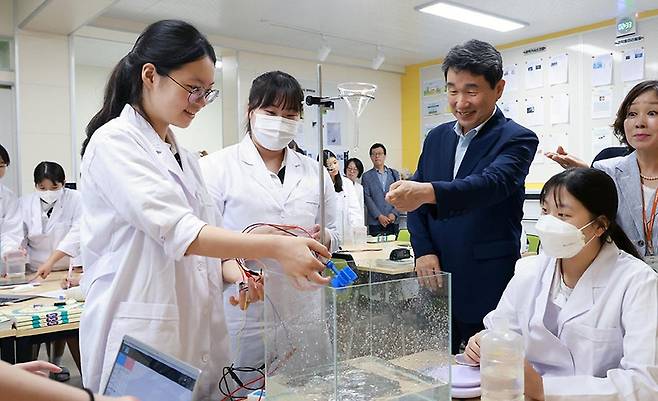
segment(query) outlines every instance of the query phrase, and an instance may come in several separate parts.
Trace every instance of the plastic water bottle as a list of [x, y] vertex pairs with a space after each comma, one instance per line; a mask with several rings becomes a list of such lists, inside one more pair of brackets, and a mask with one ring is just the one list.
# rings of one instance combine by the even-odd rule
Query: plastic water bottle
[[481, 401], [524, 401], [524, 347], [522, 337], [509, 329], [509, 321], [504, 318], [494, 319], [494, 327], [483, 335], [480, 342]]

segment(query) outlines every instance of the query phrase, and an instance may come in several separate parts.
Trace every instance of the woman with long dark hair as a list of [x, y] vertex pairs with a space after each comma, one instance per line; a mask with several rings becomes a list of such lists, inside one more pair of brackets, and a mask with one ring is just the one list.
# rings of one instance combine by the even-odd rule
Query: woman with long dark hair
[[[574, 168], [555, 175], [546, 183], [540, 195], [542, 214], [536, 226], [541, 242], [542, 250], [538, 256], [522, 258], [517, 263], [515, 274], [505, 290], [496, 309], [483, 318], [488, 329], [500, 318], [508, 320], [510, 329], [522, 335], [525, 347], [525, 394], [533, 399], [580, 399], [645, 401], [658, 400], [658, 274], [640, 259], [637, 250], [617, 223], [618, 198], [613, 180], [603, 171], [587, 168]], [[465, 354], [472, 362], [480, 362], [480, 332], [469, 340]]]
[[83, 383], [95, 391], [103, 389], [123, 338], [126, 334], [203, 370], [198, 385], [199, 399], [219, 399], [218, 384], [224, 368], [231, 366], [222, 298], [221, 258], [274, 258], [281, 264], [283, 271], [295, 277], [325, 285], [329, 281], [318, 273], [325, 268], [315, 254], [331, 257], [326, 248], [312, 239], [267, 235], [248, 235], [217, 228], [215, 205], [206, 190], [195, 155], [179, 146], [169, 126], [187, 127], [202, 108], [217, 97], [218, 91], [213, 89], [216, 55], [207, 39], [194, 27], [182, 21], [166, 20], [149, 25], [137, 40], [133, 48], [116, 66], [108, 81], [103, 106], [88, 125], [81, 167], [81, 185], [83, 212], [81, 224], [82, 254], [85, 271], [81, 284], [87, 298], [80, 326]]
[[363, 206], [359, 204], [359, 199], [353, 182], [349, 179], [341, 174], [338, 160], [335, 154], [329, 150], [324, 150], [322, 155], [323, 159], [323, 163], [331, 178], [337, 197], [337, 219], [338, 229], [343, 239], [346, 244], [352, 244], [353, 240], [353, 227], [365, 226], [365, 214]]

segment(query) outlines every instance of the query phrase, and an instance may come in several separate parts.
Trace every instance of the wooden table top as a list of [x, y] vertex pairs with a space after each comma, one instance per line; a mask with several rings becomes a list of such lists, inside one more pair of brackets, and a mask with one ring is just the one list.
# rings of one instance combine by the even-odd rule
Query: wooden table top
[[[67, 277], [67, 271], [52, 272], [45, 280], [36, 280], [41, 284], [32, 288], [21, 288], [17, 289], [11, 288], [0, 288], [0, 294], [19, 295], [38, 295], [35, 298], [25, 301], [0, 307], [0, 313], [8, 314], [13, 310], [17, 308], [29, 308], [39, 304], [44, 305], [51, 305], [58, 300], [51, 298], [38, 296], [41, 294], [61, 289], [60, 282]], [[20, 337], [71, 330], [79, 328], [79, 322], [65, 324], [31, 329], [19, 330], [13, 329], [4, 331], [0, 331], [0, 338], [15, 336]], [[77, 277], [81, 274], [75, 271], [72, 277]]]

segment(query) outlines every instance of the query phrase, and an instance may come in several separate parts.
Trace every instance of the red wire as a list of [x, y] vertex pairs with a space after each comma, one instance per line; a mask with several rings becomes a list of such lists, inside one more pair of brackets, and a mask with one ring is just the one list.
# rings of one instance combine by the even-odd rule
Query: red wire
[[[239, 387], [230, 393], [226, 397], [222, 399], [222, 401], [226, 401], [231, 399], [233, 395], [237, 393], [239, 391], [247, 386], [256, 382], [262, 379], [263, 381], [265, 377], [261, 378], [259, 377], [247, 383], [240, 387]], [[264, 387], [260, 389], [264, 389]], [[262, 392], [261, 395], [262, 397]]]

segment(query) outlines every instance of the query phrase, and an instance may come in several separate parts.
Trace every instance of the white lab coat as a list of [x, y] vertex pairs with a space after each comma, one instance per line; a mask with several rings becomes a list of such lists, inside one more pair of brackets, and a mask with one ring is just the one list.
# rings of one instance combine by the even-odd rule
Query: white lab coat
[[[320, 222], [318, 163], [307, 157], [286, 148], [285, 163], [285, 178], [282, 186], [278, 177], [268, 170], [250, 137], [246, 135], [241, 142], [200, 159], [199, 163], [208, 189], [222, 217], [223, 227], [238, 232], [255, 223], [268, 223], [300, 226], [309, 229]], [[227, 324], [231, 341], [231, 349], [235, 366], [259, 367], [264, 361], [263, 333], [264, 303], [253, 303], [245, 312], [227, 302], [232, 294], [237, 296], [237, 286], [231, 285], [224, 290], [224, 305]], [[331, 237], [333, 250], [337, 250], [341, 239], [336, 226], [337, 197], [328, 173], [323, 168], [324, 174], [326, 227]], [[305, 293], [306, 301], [300, 304], [290, 300], [303, 314], [305, 309], [311, 313], [320, 311], [319, 301], [309, 293]], [[241, 380], [246, 383], [257, 376], [252, 374], [240, 374]], [[281, 269], [273, 260], [264, 260], [269, 269]], [[253, 270], [259, 270], [260, 266], [253, 264]]]
[[[296, 152], [286, 150], [285, 166], [286, 166], [285, 178], [283, 187], [273, 179], [249, 136], [245, 136], [240, 143], [226, 148], [200, 159], [199, 163], [209, 192], [222, 216], [222, 226], [235, 231], [241, 231], [250, 224], [257, 222], [296, 225], [309, 229], [320, 222], [319, 210], [318, 164], [311, 159]], [[337, 250], [341, 240], [337, 226], [337, 197], [327, 172], [324, 181], [326, 226], [331, 236], [333, 250]]]
[[365, 214], [363, 204], [359, 204], [359, 199], [353, 182], [345, 176], [341, 176], [342, 180], [343, 191], [337, 194], [338, 198], [337, 222], [339, 231], [342, 235], [345, 244], [351, 244], [353, 241], [353, 227], [361, 226], [365, 226]]
[[[171, 355], [201, 369], [203, 373], [198, 384], [201, 400], [218, 399], [218, 384], [223, 368], [229, 364], [228, 342], [222, 300], [222, 285], [219, 260], [192, 255], [185, 257], [185, 252], [205, 225], [217, 223], [214, 206], [204, 186], [197, 162], [197, 156], [177, 146], [182, 163], [182, 171], [168, 146], [151, 127], [130, 105], [126, 105], [120, 115], [97, 130], [90, 142], [81, 165], [81, 185], [83, 212], [81, 222], [82, 254], [85, 270], [81, 285], [86, 297], [86, 304], [80, 326], [80, 337], [83, 383], [95, 392], [103, 390], [123, 336], [129, 334], [160, 351]], [[170, 130], [170, 139], [176, 142]]]
[[0, 257], [9, 251], [13, 251], [18, 249], [23, 240], [23, 226], [22, 217], [20, 209], [20, 204], [16, 196], [11, 189], [0, 183]]
[[518, 261], [515, 275], [508, 285], [496, 309], [484, 317], [485, 326], [491, 327], [494, 317], [506, 317], [510, 322], [510, 328], [523, 336], [527, 358], [542, 376], [546, 400], [631, 401], [658, 401], [658, 276], [648, 265], [620, 250], [613, 243], [607, 243], [579, 280], [558, 317], [558, 337], [554, 336], [545, 326], [543, 321], [557, 260], [541, 255], [523, 258]]
[[[26, 247], [28, 254], [28, 267], [34, 271], [49, 258], [54, 250], [59, 250], [74, 258], [71, 262], [75, 267], [81, 265], [81, 261], [77, 258], [80, 254], [79, 231], [79, 220], [82, 212], [81, 197], [79, 191], [64, 188], [60, 199], [55, 202], [50, 216], [45, 227], [43, 225], [43, 209], [39, 191], [20, 197], [20, 202], [23, 221]], [[70, 257], [64, 257], [55, 263], [53, 270], [64, 270], [69, 267]]]
[[[362, 211], [365, 211], [364, 194], [364, 189], [361, 183], [357, 182], [353, 182], [358, 201], [358, 205], [359, 204]], [[364, 221], [365, 223], [365, 218]]]

